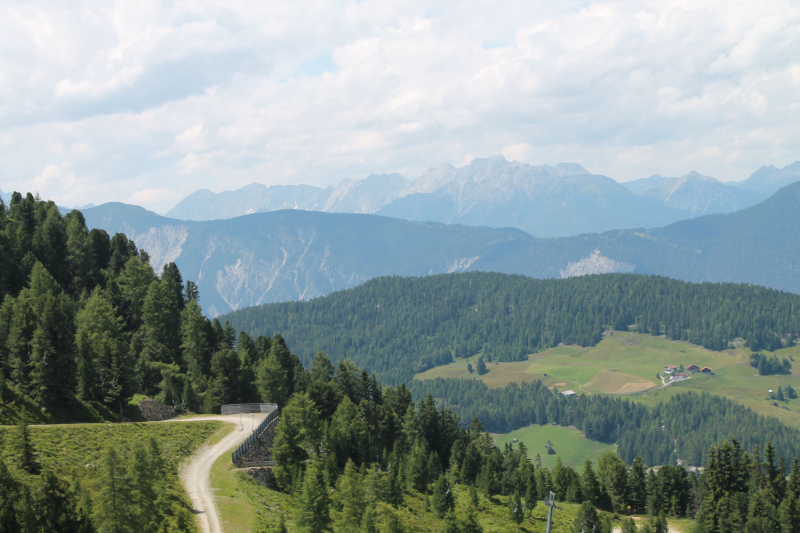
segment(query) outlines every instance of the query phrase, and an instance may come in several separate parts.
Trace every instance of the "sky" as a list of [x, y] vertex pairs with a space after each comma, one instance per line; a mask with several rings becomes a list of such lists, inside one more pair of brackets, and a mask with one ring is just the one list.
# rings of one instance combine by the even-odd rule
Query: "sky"
[[495, 154], [533, 165], [576, 161], [594, 173], [625, 181], [657, 174], [676, 177], [692, 170], [726, 181], [742, 180], [765, 163], [782, 167], [800, 158], [800, 3], [795, 0], [674, 0], [615, 2], [535, 1], [299, 0], [117, 1], [2, 1], [0, 13], [0, 190], [34, 191], [67, 207], [121, 200], [163, 213], [195, 189], [231, 190], [249, 183], [335, 185], [344, 178], [361, 179], [372, 173], [400, 173], [410, 179], [446, 162], [459, 166]]

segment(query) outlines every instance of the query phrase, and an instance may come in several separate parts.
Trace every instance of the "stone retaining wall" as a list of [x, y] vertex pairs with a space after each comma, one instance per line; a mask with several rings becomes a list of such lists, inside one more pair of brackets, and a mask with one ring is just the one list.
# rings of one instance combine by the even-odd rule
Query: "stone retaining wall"
[[277, 427], [280, 417], [277, 417], [267, 426], [246, 453], [241, 457], [237, 466], [241, 467], [245, 466], [249, 463], [258, 463], [272, 460], [271, 447], [277, 432]]
[[157, 421], [169, 419], [176, 417], [176, 412], [174, 408], [164, 405], [159, 402], [152, 399], [146, 398], [139, 402], [139, 408], [143, 418], [147, 421]]
[[246, 473], [258, 481], [263, 485], [273, 490], [277, 489], [271, 468], [261, 467], [255, 467], [253, 468], [248, 468], [244, 469], [245, 473]]

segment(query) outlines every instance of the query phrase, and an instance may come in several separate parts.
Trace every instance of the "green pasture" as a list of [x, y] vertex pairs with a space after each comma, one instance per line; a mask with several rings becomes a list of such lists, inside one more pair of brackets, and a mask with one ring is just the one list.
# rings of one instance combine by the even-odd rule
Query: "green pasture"
[[[549, 387], [556, 387], [561, 391], [569, 389], [588, 394], [631, 394], [631, 399], [651, 404], [664, 400], [679, 392], [691, 390], [716, 394], [738, 402], [764, 415], [773, 416], [794, 427], [800, 426], [800, 400], [784, 401], [777, 408], [767, 398], [768, 390], [788, 385], [800, 390], [800, 346], [796, 345], [776, 352], [777, 357], [797, 359], [791, 376], [759, 376], [756, 370], [749, 365], [750, 349], [741, 347], [720, 351], [709, 350], [686, 342], [627, 332], [608, 332], [600, 343], [593, 347], [561, 346], [530, 355], [527, 361], [508, 363], [487, 363], [488, 372], [482, 376], [467, 371], [467, 362], [475, 363], [477, 356], [432, 369], [417, 375], [415, 379], [449, 378], [480, 379], [490, 386], [504, 386], [508, 383], [541, 380]], [[668, 365], [692, 365], [712, 368], [713, 375], [692, 374], [690, 379], [661, 388], [661, 382], [655, 374], [663, 374], [663, 368]]]
[[[512, 442], [516, 439], [527, 447], [529, 457], [534, 461], [538, 455], [543, 466], [551, 468], [555, 465], [556, 457], [560, 457], [563, 463], [574, 468], [580, 472], [585, 458], [590, 458], [595, 463], [602, 454], [608, 451], [616, 451], [616, 447], [587, 439], [578, 430], [573, 428], [549, 425], [533, 425], [508, 433], [495, 435], [497, 446], [503, 449], [506, 443]], [[552, 444], [552, 449], [557, 453], [549, 454], [545, 446], [549, 440]]]

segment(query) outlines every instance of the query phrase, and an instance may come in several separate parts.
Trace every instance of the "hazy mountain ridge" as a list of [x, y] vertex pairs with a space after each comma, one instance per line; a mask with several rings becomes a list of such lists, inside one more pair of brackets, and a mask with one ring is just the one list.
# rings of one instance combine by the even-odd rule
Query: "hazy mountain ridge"
[[565, 236], [591, 232], [600, 232], [623, 227], [656, 227], [681, 219], [682, 215], [651, 200], [637, 197], [610, 178], [593, 175], [580, 165], [573, 163], [536, 166], [507, 161], [501, 154], [488, 158], [476, 158], [470, 164], [460, 168], [447, 164], [429, 170], [411, 183], [398, 174], [372, 175], [360, 181], [344, 180], [335, 188], [324, 189], [310, 186], [266, 186], [253, 184], [239, 190], [216, 194], [209, 191], [199, 191], [183, 200], [166, 215], [186, 220], [206, 220], [226, 218], [249, 213], [291, 209], [346, 213], [371, 213], [409, 220], [467, 224], [494, 227], [515, 227], [539, 236]]
[[800, 160], [780, 169], [772, 165], [767, 166], [763, 166], [742, 182], [735, 182], [733, 185], [746, 189], [757, 191], [766, 195], [770, 195], [786, 185], [800, 181]]
[[255, 183], [237, 190], [219, 193], [203, 190], [190, 194], [166, 215], [183, 220], [204, 220], [225, 219], [252, 213], [292, 209], [338, 213], [376, 214], [409, 220], [454, 223], [492, 227], [516, 227], [539, 237], [559, 237], [602, 232], [622, 228], [653, 228], [702, 214], [733, 212], [754, 205], [776, 190], [776, 184], [784, 185], [800, 179], [800, 161], [781, 170], [773, 166], [760, 168], [747, 180], [737, 183], [722, 183], [714, 178], [694, 172], [674, 178], [657, 175], [621, 184], [610, 178], [593, 174], [577, 163], [534, 166], [506, 160], [501, 154], [487, 158], [476, 158], [468, 165], [458, 168], [447, 163], [430, 169], [411, 182], [398, 174], [373, 174], [362, 180], [344, 180], [336, 187], [321, 188], [309, 185], [289, 185], [267, 186]]
[[724, 184], [713, 177], [702, 175], [693, 171], [683, 176], [675, 178], [665, 178], [660, 182], [642, 190], [636, 194], [658, 200], [668, 207], [683, 211], [687, 211], [695, 215], [733, 212], [750, 206], [764, 200], [766, 196], [758, 192]]
[[212, 315], [262, 303], [307, 299], [354, 286], [382, 275], [423, 276], [431, 274], [480, 270], [520, 274], [541, 278], [608, 272], [658, 274], [688, 281], [722, 281], [747, 282], [800, 293], [800, 183], [794, 183], [757, 205], [731, 214], [706, 215], [653, 230], [622, 230], [565, 238], [537, 239], [519, 230], [412, 222], [372, 215], [338, 214], [292, 210], [255, 214], [227, 220], [188, 222], [158, 216], [141, 208], [115, 203], [84, 210], [88, 226], [126, 233], [151, 254], [153, 267], [159, 270], [166, 260], [175, 260], [185, 277], [199, 283], [203, 307]]
[[515, 162], [508, 163], [502, 155], [486, 159], [475, 159], [470, 165], [457, 169], [442, 167], [428, 172], [414, 182], [414, 188], [426, 192], [404, 196], [381, 209], [376, 214], [409, 220], [442, 222], [494, 227], [515, 227], [539, 237], [561, 237], [587, 233], [595, 233], [626, 227], [653, 227], [667, 224], [682, 218], [679, 214], [648, 198], [639, 198], [610, 178], [591, 174], [580, 166], [562, 164], [555, 167], [535, 167]]

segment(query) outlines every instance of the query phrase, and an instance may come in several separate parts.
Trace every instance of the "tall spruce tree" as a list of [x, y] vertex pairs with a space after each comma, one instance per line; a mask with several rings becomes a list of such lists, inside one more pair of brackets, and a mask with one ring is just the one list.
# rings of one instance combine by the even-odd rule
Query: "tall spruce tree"
[[303, 478], [302, 487], [297, 498], [295, 509], [295, 523], [298, 531], [305, 533], [322, 533], [328, 530], [330, 524], [328, 488], [324, 479], [322, 468], [317, 458], [313, 458], [309, 463]]

